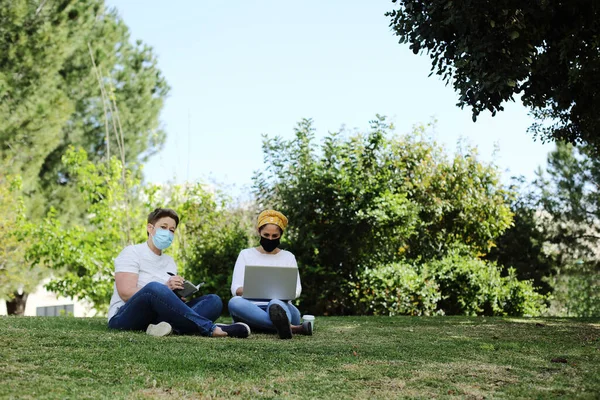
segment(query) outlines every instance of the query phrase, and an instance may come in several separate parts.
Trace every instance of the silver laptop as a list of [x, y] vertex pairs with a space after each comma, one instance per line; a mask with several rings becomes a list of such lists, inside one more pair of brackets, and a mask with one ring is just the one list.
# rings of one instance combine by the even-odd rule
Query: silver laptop
[[294, 266], [263, 266], [247, 265], [245, 269], [243, 289], [243, 298], [267, 300], [273, 299], [286, 300], [292, 300], [296, 298], [296, 288], [298, 273], [298, 268]]

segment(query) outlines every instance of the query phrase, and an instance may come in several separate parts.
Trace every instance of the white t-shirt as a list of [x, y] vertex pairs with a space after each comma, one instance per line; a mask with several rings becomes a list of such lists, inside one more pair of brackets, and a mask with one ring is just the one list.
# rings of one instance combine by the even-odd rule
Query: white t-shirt
[[[292, 266], [297, 267], [297, 263], [295, 257], [290, 251], [282, 250], [276, 254], [264, 254], [260, 252], [255, 248], [249, 248], [241, 251], [238, 257], [235, 265], [232, 279], [231, 290], [232, 295], [236, 297], [236, 290], [244, 284], [245, 265], [272, 266]], [[300, 275], [298, 274], [296, 289], [296, 299], [300, 296], [302, 288], [301, 287]]]
[[[121, 272], [125, 272], [138, 274], [137, 288], [141, 288], [151, 282], [158, 282], [166, 284], [170, 276], [167, 271], [177, 275], [177, 267], [172, 257], [166, 254], [158, 255], [151, 250], [147, 242], [129, 246], [122, 250], [115, 260], [115, 273]], [[126, 303], [119, 296], [115, 283], [113, 286], [113, 293], [109, 307], [108, 316], [109, 321], [114, 316], [120, 307]]]

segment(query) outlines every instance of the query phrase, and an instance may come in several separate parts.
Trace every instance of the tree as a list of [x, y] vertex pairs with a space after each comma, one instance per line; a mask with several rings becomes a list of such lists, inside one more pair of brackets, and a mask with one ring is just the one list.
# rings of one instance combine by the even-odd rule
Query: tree
[[539, 223], [546, 237], [545, 252], [555, 265], [554, 273], [549, 277], [554, 290], [555, 306], [560, 314], [583, 316], [600, 316], [600, 195], [597, 190], [600, 185], [600, 161], [595, 155], [595, 149], [591, 146], [575, 147], [569, 144], [557, 143], [557, 148], [548, 156], [548, 165], [545, 172], [540, 171], [537, 179], [534, 183], [540, 194], [539, 204], [542, 210], [539, 215]]
[[493, 164], [486, 164], [479, 160], [476, 148], [460, 149], [453, 157], [449, 157], [441, 147], [434, 142], [425, 138], [425, 130], [422, 128], [402, 139], [391, 141], [398, 169], [406, 171], [407, 177], [404, 182], [410, 199], [419, 205], [419, 220], [416, 233], [408, 239], [407, 257], [411, 259], [421, 259], [426, 260], [443, 257], [459, 245], [464, 251], [475, 257], [480, 257], [488, 253], [495, 245], [496, 239], [513, 223], [508, 201], [514, 194], [501, 183], [499, 169]]
[[488, 258], [508, 267], [514, 267], [519, 278], [532, 279], [542, 292], [552, 294], [550, 311], [552, 315], [597, 316], [600, 311], [600, 250], [600, 200], [597, 189], [600, 178], [600, 166], [595, 156], [595, 150], [591, 145], [578, 147], [559, 142], [553, 152], [549, 154], [547, 167], [538, 171], [538, 176], [531, 187], [525, 187], [523, 178], [516, 182], [522, 192], [511, 205], [515, 216], [513, 226], [498, 239]]
[[25, 209], [23, 199], [20, 193], [21, 183], [19, 176], [0, 175], [0, 299], [5, 300], [8, 315], [23, 315], [29, 293], [35, 288], [48, 272], [39, 266], [28, 268], [23, 261], [26, 252], [30, 244], [29, 240], [19, 240], [17, 232], [25, 225]]
[[21, 238], [31, 238], [32, 244], [27, 251], [27, 258], [31, 266], [42, 265], [59, 273], [46, 287], [50, 290], [67, 297], [75, 297], [87, 301], [100, 313], [106, 312], [113, 291], [114, 277], [114, 260], [122, 249], [128, 245], [144, 242], [147, 238], [145, 228], [147, 214], [157, 207], [175, 208], [181, 218], [174, 245], [167, 250], [179, 266], [180, 273], [189, 280], [196, 282], [206, 281], [203, 292], [217, 293], [225, 298], [229, 295], [230, 277], [239, 251], [248, 246], [249, 216], [242, 210], [232, 209], [230, 200], [219, 193], [213, 193], [203, 184], [169, 185], [142, 185], [132, 170], [123, 167], [121, 161], [114, 157], [107, 163], [96, 164], [88, 158], [85, 150], [70, 147], [63, 157], [65, 168], [77, 189], [81, 191], [85, 200], [86, 218], [82, 223], [63, 224], [57, 211], [51, 210], [41, 223], [30, 224], [21, 230]]
[[63, 157], [63, 162], [74, 183], [85, 199], [86, 220], [82, 223], [63, 224], [58, 211], [51, 209], [42, 222], [30, 223], [21, 232], [21, 238], [30, 238], [32, 243], [26, 255], [31, 266], [42, 265], [57, 272], [55, 278], [46, 285], [49, 290], [64, 296], [88, 301], [98, 311], [103, 312], [107, 310], [113, 288], [114, 257], [127, 245], [140, 242], [145, 239], [143, 228], [145, 220], [140, 205], [139, 183], [134, 174], [127, 169], [123, 175], [123, 165], [116, 157], [112, 157], [109, 162], [96, 165], [88, 159], [87, 154], [83, 149], [77, 150], [70, 147]]
[[546, 294], [553, 290], [549, 279], [554, 275], [556, 266], [552, 259], [546, 253], [545, 249], [548, 237], [539, 217], [540, 212], [539, 201], [533, 188], [524, 188], [525, 182], [523, 178], [517, 178], [513, 185], [515, 193], [519, 187], [521, 192], [511, 200], [511, 210], [513, 214], [513, 223], [496, 241], [496, 246], [492, 248], [486, 259], [494, 261], [501, 265], [514, 268], [518, 278], [524, 280], [532, 280], [535, 286], [541, 293]]
[[368, 136], [358, 136], [345, 140], [337, 133], [326, 138], [319, 155], [315, 150], [312, 120], [303, 120], [297, 127], [295, 140], [287, 142], [278, 137], [272, 139], [264, 138], [263, 147], [266, 170], [255, 175], [255, 193], [262, 208], [273, 207], [283, 212], [291, 222], [284, 237], [302, 267], [303, 281], [303, 304], [316, 312], [343, 312], [348, 307], [344, 299], [346, 281], [368, 265], [392, 258], [406, 243], [406, 238], [414, 231], [417, 218], [417, 206], [407, 199], [406, 193], [394, 184], [405, 175], [402, 171], [397, 171], [393, 163], [389, 161], [384, 136], [387, 126], [382, 120], [375, 121]]
[[511, 217], [497, 169], [479, 162], [473, 149], [450, 160], [445, 155], [442, 148], [424, 137], [424, 130], [418, 130], [411, 135], [390, 138], [393, 128], [378, 116], [367, 133], [348, 136], [343, 132], [328, 135], [319, 149], [314, 143], [314, 131], [311, 120], [304, 120], [298, 124], [294, 140], [285, 141], [279, 137], [264, 138], [263, 147], [266, 169], [255, 174], [255, 191], [260, 208], [274, 207], [289, 217], [290, 224], [284, 238], [289, 249], [295, 254], [302, 269], [303, 283], [302, 305], [317, 313], [348, 313], [354, 309], [348, 297], [350, 286], [366, 269], [389, 264], [407, 259], [418, 260], [441, 258], [458, 243], [465, 244], [473, 255], [489, 251], [495, 238], [510, 225]]
[[[156, 65], [156, 58], [151, 49], [140, 42], [130, 44], [128, 28], [115, 11], [106, 9], [103, 0], [74, 0], [46, 1], [15, 0], [0, 3], [0, 160], [11, 160], [4, 172], [20, 176], [29, 220], [40, 221], [52, 207], [61, 225], [86, 222], [86, 199], [82, 198], [67, 169], [60, 162], [71, 144], [87, 149], [89, 157], [96, 162], [105, 162], [121, 148], [123, 152], [121, 159], [139, 177], [136, 163], [159, 149], [165, 139], [158, 120], [159, 112], [169, 88]], [[101, 93], [101, 88], [105, 88], [105, 97]]]
[[[130, 43], [128, 28], [114, 10], [106, 10], [103, 0], [37, 2], [26, 0], [16, 0], [0, 4], [0, 112], [0, 158], [12, 157], [12, 172], [21, 175], [28, 205], [29, 214], [41, 217], [52, 207], [58, 209], [65, 221], [82, 215], [81, 201], [66, 170], [61, 169], [61, 159], [70, 145], [83, 147], [93, 161], [107, 161], [110, 151], [115, 155], [119, 142], [124, 151], [123, 159], [130, 168], [160, 148], [164, 140], [164, 132], [160, 127], [158, 116], [169, 88], [156, 65], [157, 60], [151, 49], [139, 41], [135, 44]], [[118, 104], [118, 112], [106, 108], [106, 99], [102, 98], [97, 73], [105, 87], [111, 103]], [[108, 134], [118, 126], [122, 128], [123, 138]], [[92, 54], [98, 69], [93, 69]]]
[[[37, 12], [32, 1], [17, 0], [13, 2], [3, 2], [0, 6], [0, 84], [0, 155], [2, 159], [11, 158], [12, 162], [13, 172], [22, 176], [26, 188], [32, 187], [47, 154], [58, 145], [61, 128], [67, 121], [71, 109], [68, 98], [59, 87], [60, 77], [58, 73], [65, 59], [73, 50], [68, 37], [73, 33], [75, 26], [71, 17], [77, 12], [75, 7], [67, 2], [52, 2]], [[78, 20], [82, 24], [91, 23], [87, 21]]]
[[483, 110], [488, 110], [494, 115], [503, 109], [503, 103], [520, 94], [524, 105], [530, 108], [538, 121], [530, 129], [545, 142], [550, 140], [588, 143], [600, 149], [600, 118], [597, 111], [600, 106], [600, 12], [600, 4], [594, 1], [576, 0], [567, 2], [502, 0], [498, 1], [392, 0], [399, 8], [385, 14], [391, 18], [390, 25], [402, 43], [409, 42], [413, 53], [427, 52], [432, 60], [432, 71], [454, 86], [459, 95], [458, 107], [471, 106], [474, 121]]

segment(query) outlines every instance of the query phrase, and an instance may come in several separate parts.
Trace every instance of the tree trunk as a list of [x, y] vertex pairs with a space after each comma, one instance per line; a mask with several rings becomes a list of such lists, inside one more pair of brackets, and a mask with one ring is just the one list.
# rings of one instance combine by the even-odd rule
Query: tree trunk
[[16, 315], [23, 316], [25, 311], [26, 304], [28, 296], [28, 293], [24, 292], [22, 294], [14, 293], [14, 297], [11, 301], [6, 300], [7, 315]]

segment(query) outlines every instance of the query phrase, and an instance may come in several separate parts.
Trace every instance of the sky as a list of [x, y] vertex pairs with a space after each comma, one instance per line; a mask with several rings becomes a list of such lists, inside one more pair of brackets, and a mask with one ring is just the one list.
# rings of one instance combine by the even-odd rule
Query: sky
[[202, 1], [194, 0], [108, 0], [106, 4], [116, 8], [130, 29], [132, 41], [139, 39], [153, 47], [158, 57], [158, 65], [172, 89], [160, 117], [168, 136], [163, 150], [149, 159], [144, 168], [146, 181], [156, 183], [198, 181], [218, 183], [237, 193], [248, 191], [251, 186], [253, 172], [263, 168], [262, 134], [292, 138], [296, 124], [304, 118], [312, 118], [318, 139], [343, 127], [365, 131], [376, 114], [386, 115], [395, 125], [398, 133], [410, 132], [413, 126], [437, 120], [434, 138], [453, 153], [459, 140], [478, 147], [481, 160], [499, 165], [506, 184], [512, 175], [522, 175], [531, 181], [538, 166], [545, 166], [547, 154], [554, 146], [537, 141], [526, 131], [533, 121], [519, 101], [507, 103], [504, 111], [494, 116], [483, 114], [473, 124], [470, 110], [456, 107], [458, 96], [452, 88], [435, 75], [429, 76], [431, 61], [427, 55], [414, 55], [407, 44], [400, 44], [389, 27], [389, 18], [383, 14], [396, 6], [389, 0], [307, 0], [300, 2], [265, 0]]

